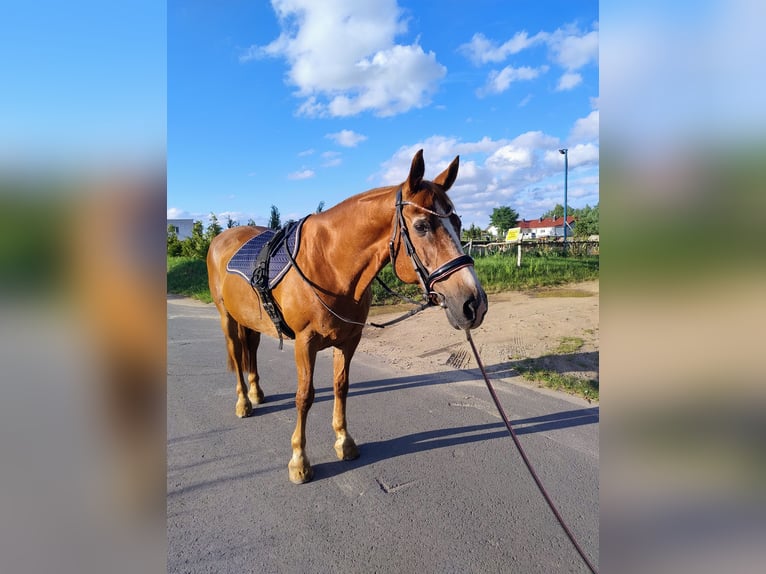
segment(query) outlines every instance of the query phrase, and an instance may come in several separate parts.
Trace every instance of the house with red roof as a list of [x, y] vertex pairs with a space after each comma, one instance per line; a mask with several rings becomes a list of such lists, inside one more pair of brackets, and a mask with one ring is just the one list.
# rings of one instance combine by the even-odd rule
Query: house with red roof
[[[542, 218], [531, 220], [522, 220], [518, 222], [517, 227], [519, 230], [519, 234], [522, 240], [564, 237], [564, 216], [555, 218]], [[573, 226], [575, 219], [573, 216], [567, 216], [567, 237], [573, 236]]]

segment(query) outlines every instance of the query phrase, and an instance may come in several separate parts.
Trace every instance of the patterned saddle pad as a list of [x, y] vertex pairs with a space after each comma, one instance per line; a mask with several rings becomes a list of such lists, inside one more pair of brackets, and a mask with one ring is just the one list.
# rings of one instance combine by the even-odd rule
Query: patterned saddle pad
[[[288, 271], [291, 263], [287, 248], [294, 259], [297, 255], [300, 244], [300, 233], [305, 218], [287, 228], [283, 241], [276, 248], [269, 260], [269, 288], [274, 289]], [[251, 239], [240, 247], [227, 264], [227, 272], [239, 275], [250, 284], [252, 280], [257, 258], [260, 252], [273, 237], [277, 233], [273, 230], [267, 230]]]

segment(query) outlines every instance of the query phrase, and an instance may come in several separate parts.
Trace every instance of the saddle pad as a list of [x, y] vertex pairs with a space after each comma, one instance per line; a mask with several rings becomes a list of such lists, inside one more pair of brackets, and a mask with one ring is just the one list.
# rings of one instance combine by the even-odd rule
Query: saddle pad
[[[284, 239], [276, 248], [269, 261], [269, 288], [274, 289], [290, 268], [291, 261], [286, 249], [289, 249], [294, 259], [297, 255], [300, 244], [300, 232], [304, 218], [287, 229]], [[256, 261], [261, 250], [275, 234], [275, 230], [267, 230], [244, 243], [227, 264], [227, 272], [237, 274], [251, 284]]]

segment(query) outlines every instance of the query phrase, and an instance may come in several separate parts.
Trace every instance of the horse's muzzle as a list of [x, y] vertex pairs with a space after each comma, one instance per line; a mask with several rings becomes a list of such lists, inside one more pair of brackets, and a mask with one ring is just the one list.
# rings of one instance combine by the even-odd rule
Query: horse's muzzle
[[468, 330], [477, 328], [482, 324], [488, 308], [487, 298], [485, 293], [481, 287], [477, 285], [477, 288], [465, 298], [458, 299], [447, 297], [443, 299], [442, 306], [445, 310], [447, 315], [447, 319], [454, 328], [460, 330]]
[[471, 295], [467, 301], [463, 304], [463, 314], [470, 324], [469, 329], [473, 329], [479, 327], [482, 323], [488, 309], [488, 304], [487, 297], [483, 289], [479, 288], [477, 295]]

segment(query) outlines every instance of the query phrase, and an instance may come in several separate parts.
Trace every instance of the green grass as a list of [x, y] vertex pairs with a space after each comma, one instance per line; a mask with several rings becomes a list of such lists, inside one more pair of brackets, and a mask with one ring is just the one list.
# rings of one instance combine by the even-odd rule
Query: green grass
[[559, 346], [557, 348], [554, 352], [556, 354], [568, 354], [573, 353], [579, 350], [584, 344], [584, 340], [578, 337], [563, 337], [560, 342]]
[[516, 267], [516, 257], [504, 254], [496, 254], [475, 259], [475, 268], [485, 290], [489, 293], [511, 290], [522, 290], [585, 281], [599, 278], [599, 256], [575, 257], [566, 257], [554, 254], [540, 255], [530, 254], [523, 257], [521, 267]]
[[[554, 390], [567, 392], [590, 400], [599, 401], [599, 384], [598, 380], [584, 378], [557, 372], [541, 366], [551, 354], [535, 359], [524, 359], [515, 364], [514, 367], [524, 379]], [[584, 340], [578, 337], [562, 337], [558, 346], [551, 355], [565, 355], [572, 354], [580, 350], [584, 344]]]
[[167, 257], [167, 292], [172, 294], [185, 295], [207, 303], [213, 302], [209, 289], [206, 262], [200, 259], [189, 257]]
[[564, 374], [549, 370], [537, 368], [534, 359], [526, 359], [513, 366], [525, 380], [537, 383], [544, 387], [559, 391], [563, 391], [575, 395], [581, 396], [584, 398], [595, 401], [599, 401], [599, 381], [592, 379], [587, 379], [571, 375]]
[[[521, 267], [516, 267], [516, 255], [498, 254], [475, 258], [475, 269], [484, 289], [488, 293], [497, 293], [505, 291], [518, 291], [592, 280], [599, 278], [599, 256], [575, 257], [565, 257], [553, 253], [542, 255], [529, 254], [523, 257]], [[380, 278], [393, 289], [413, 298], [419, 298], [420, 288], [416, 285], [405, 285], [394, 278], [391, 266], [387, 265], [380, 273]], [[377, 283], [373, 283], [373, 304], [388, 304], [400, 301], [386, 293]]]
[[[523, 257], [521, 267], [516, 267], [516, 255], [498, 254], [475, 258], [475, 269], [484, 288], [487, 293], [497, 293], [505, 291], [525, 290], [597, 279], [599, 275], [599, 256], [575, 257], [566, 257], [552, 253], [550, 254], [529, 254]], [[208, 287], [205, 261], [188, 257], [168, 257], [167, 289], [168, 293], [185, 295], [207, 302], [211, 301]], [[394, 277], [391, 266], [387, 265], [380, 273], [380, 278], [395, 291], [416, 299], [420, 299], [420, 286], [403, 284]], [[381, 305], [402, 302], [386, 292], [377, 282], [372, 282], [373, 305]]]

